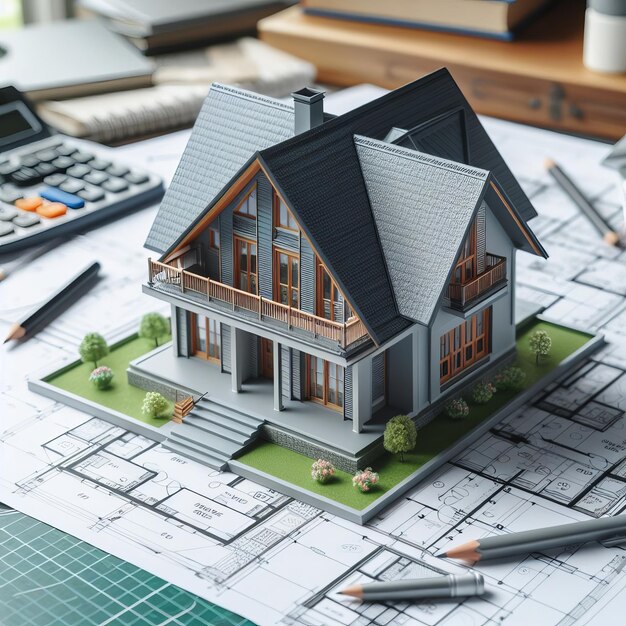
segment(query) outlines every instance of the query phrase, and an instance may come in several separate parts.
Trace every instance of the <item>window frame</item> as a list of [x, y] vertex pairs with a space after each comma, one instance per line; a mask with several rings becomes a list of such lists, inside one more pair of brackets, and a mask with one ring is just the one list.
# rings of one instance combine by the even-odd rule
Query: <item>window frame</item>
[[[191, 346], [193, 355], [208, 361], [214, 362], [220, 365], [221, 361], [221, 324], [214, 318], [194, 313], [190, 313], [191, 337]], [[199, 349], [199, 338], [198, 333], [199, 323], [202, 318], [204, 321], [204, 326], [206, 341], [206, 350], [203, 351]], [[212, 347], [215, 354], [211, 354], [211, 347]]]
[[[248, 191], [241, 200], [235, 208], [234, 213], [241, 216], [252, 220], [256, 220], [258, 215], [258, 195], [257, 184], [255, 183]], [[254, 215], [250, 214], [251, 213], [240, 211], [245, 204], [247, 207], [247, 202], [250, 197], [254, 192], [255, 196], [255, 211]]]
[[[343, 414], [345, 403], [345, 370], [342, 366], [328, 361], [312, 355], [307, 355], [306, 364], [306, 399]], [[322, 361], [322, 399], [312, 393], [312, 386], [314, 381], [312, 375], [312, 368], [315, 367], [315, 372], [317, 375], [318, 361]], [[337, 383], [335, 390], [337, 401], [340, 392], [342, 404], [338, 404], [330, 401], [331, 390], [330, 381], [334, 370], [334, 379]]]
[[[233, 235], [234, 273], [233, 282], [235, 287], [241, 291], [255, 295], [258, 295], [258, 245], [256, 241], [237, 235]], [[240, 264], [240, 259], [239, 244], [244, 243], [248, 246], [255, 246], [256, 268], [256, 272], [252, 272], [250, 269], [250, 255], [248, 252], [248, 263], [247, 274], [248, 286], [251, 282], [250, 279], [251, 275], [255, 277], [255, 282], [256, 290], [253, 292], [248, 289], [242, 289], [240, 281], [240, 275], [241, 271]]]
[[221, 236], [219, 226], [213, 222], [208, 226], [208, 244], [210, 249], [220, 252], [221, 246]]
[[[278, 247], [274, 247], [273, 251], [274, 255], [273, 263], [274, 275], [274, 301], [296, 309], [300, 308], [301, 285], [300, 264], [300, 256], [296, 253], [288, 251]], [[285, 255], [289, 259], [287, 288], [289, 302], [286, 304], [281, 301], [280, 294], [280, 289], [282, 285], [280, 273], [280, 255]], [[296, 260], [297, 266], [298, 286], [293, 288], [292, 261]], [[297, 292], [297, 305], [291, 304], [291, 295], [294, 288]]]
[[[452, 284], [464, 284], [472, 280], [477, 277], [477, 221], [474, 217], [467, 236], [464, 240], [461, 252], [455, 265], [452, 275]], [[460, 271], [460, 277], [457, 281], [457, 271]], [[469, 243], [469, 251], [466, 250]]]
[[[300, 228], [298, 223], [287, 205], [278, 194], [275, 190], [273, 193], [273, 212], [274, 226], [292, 232], [299, 232]], [[280, 212], [281, 204], [284, 205], [287, 212], [287, 224], [282, 223]], [[293, 219], [293, 226], [288, 223]]]
[[[344, 299], [330, 273], [320, 259], [316, 255], [316, 316], [343, 324], [344, 319], [335, 319], [336, 315], [335, 302], [340, 303]], [[324, 304], [327, 300], [324, 296], [324, 276], [327, 276], [331, 286], [331, 297], [329, 301], [329, 311], [332, 317], [326, 317]], [[334, 299], [335, 295], [337, 299]]]

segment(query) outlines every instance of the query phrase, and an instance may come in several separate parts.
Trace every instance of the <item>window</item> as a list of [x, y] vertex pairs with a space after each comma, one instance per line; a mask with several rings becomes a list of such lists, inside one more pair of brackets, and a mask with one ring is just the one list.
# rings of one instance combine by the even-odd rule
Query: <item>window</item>
[[279, 194], [274, 193], [274, 222], [275, 226], [291, 230], [298, 231], [299, 227], [291, 212], [286, 205], [278, 195]]
[[239, 237], [235, 237], [235, 286], [239, 289], [250, 293], [257, 294], [257, 245], [253, 242]]
[[335, 306], [341, 302], [340, 293], [337, 287], [324, 266], [318, 258], [317, 260], [317, 278], [316, 282], [317, 290], [317, 302], [316, 307], [318, 316], [323, 317], [330, 320], [342, 322], [341, 311], [341, 307]]
[[209, 246], [211, 249], [219, 251], [220, 247], [220, 237], [219, 228], [217, 224], [211, 224], [209, 227]]
[[257, 213], [257, 189], [255, 184], [247, 195], [235, 211], [238, 214], [252, 219], [256, 219]]
[[295, 255], [286, 252], [281, 250], [274, 250], [275, 258], [274, 264], [275, 278], [275, 294], [274, 299], [283, 304], [295, 308], [299, 308], [299, 258]]
[[309, 399], [339, 411], [343, 410], [344, 400], [344, 368], [335, 364], [313, 356], [308, 355], [308, 395]]
[[204, 316], [193, 314], [191, 314], [192, 340], [192, 350], [195, 355], [208, 360], [220, 362], [220, 324], [215, 320]]
[[462, 249], [454, 270], [452, 283], [463, 284], [472, 279], [477, 275], [477, 270], [476, 221], [474, 220], [471, 225], [469, 232]]
[[444, 383], [487, 355], [489, 351], [489, 330], [491, 306], [483, 311], [476, 314], [457, 327], [443, 334], [440, 338], [440, 382]]

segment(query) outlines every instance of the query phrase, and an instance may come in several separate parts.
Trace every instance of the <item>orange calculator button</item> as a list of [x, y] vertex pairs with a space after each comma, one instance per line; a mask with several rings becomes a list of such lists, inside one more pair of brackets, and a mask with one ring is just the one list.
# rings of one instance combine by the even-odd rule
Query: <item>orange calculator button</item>
[[39, 197], [26, 197], [15, 200], [15, 206], [20, 209], [28, 211], [34, 211], [43, 204], [43, 198]]
[[67, 210], [67, 206], [59, 202], [52, 202], [50, 203], [43, 204], [36, 209], [36, 212], [40, 215], [47, 218], [55, 218], [66, 214]]

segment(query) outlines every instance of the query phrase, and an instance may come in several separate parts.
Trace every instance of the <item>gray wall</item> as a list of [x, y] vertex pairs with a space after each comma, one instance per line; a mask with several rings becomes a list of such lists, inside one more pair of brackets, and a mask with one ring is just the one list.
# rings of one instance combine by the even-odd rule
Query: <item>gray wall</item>
[[225, 324], [221, 324], [221, 348], [222, 352], [221, 365], [222, 372], [231, 372], [231, 327]]
[[413, 412], [413, 347], [412, 336], [408, 336], [389, 347], [387, 351], [387, 405], [395, 408], [407, 414]]
[[291, 353], [290, 348], [283, 345], [281, 345], [281, 374], [282, 372], [281, 381], [281, 392], [283, 397], [287, 400], [291, 400]]
[[177, 338], [176, 347], [178, 356], [188, 357], [190, 352], [190, 339], [189, 316], [186, 310], [176, 307], [176, 322], [175, 326], [177, 334]]

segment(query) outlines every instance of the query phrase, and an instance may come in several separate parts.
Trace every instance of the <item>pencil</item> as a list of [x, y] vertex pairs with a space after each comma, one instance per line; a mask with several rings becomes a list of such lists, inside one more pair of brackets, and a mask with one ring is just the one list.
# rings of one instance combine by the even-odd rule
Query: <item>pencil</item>
[[620, 245], [620, 237], [604, 219], [583, 193], [563, 170], [552, 159], [546, 159], [545, 166], [548, 172], [563, 190], [576, 204], [584, 215], [598, 232], [606, 243], [613, 246]]
[[100, 270], [99, 262], [93, 262], [59, 289], [25, 319], [20, 322], [13, 324], [4, 343], [14, 340], [21, 339], [48, 324], [55, 318], [84, 291], [89, 288]]
[[613, 517], [602, 518], [515, 533], [504, 534], [471, 541], [438, 554], [436, 556], [458, 559], [474, 563], [479, 561], [525, 554], [593, 541], [616, 540], [626, 542], [626, 514]]

